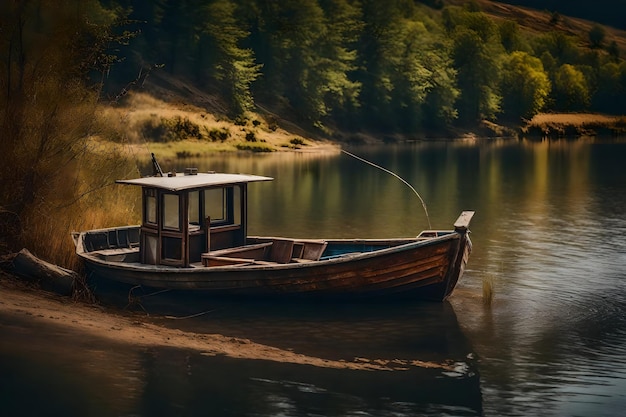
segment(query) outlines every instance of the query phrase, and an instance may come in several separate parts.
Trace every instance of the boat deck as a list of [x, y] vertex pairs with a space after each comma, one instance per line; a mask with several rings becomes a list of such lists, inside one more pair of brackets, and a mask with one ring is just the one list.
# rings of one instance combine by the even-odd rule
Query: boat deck
[[[346, 257], [379, 250], [412, 242], [425, 240], [433, 238], [424, 236], [410, 239], [366, 240], [344, 239], [335, 240], [266, 238], [257, 237], [251, 238], [250, 243], [245, 245], [202, 253], [200, 260], [189, 264], [189, 268], [195, 269], [222, 266], [276, 265], [292, 263], [304, 264], [321, 260], [326, 260]], [[133, 264], [147, 266], [140, 263], [140, 251], [138, 247], [112, 247], [87, 251], [88, 255], [106, 262], [117, 262], [129, 265]], [[90, 241], [89, 246], [94, 247]]]

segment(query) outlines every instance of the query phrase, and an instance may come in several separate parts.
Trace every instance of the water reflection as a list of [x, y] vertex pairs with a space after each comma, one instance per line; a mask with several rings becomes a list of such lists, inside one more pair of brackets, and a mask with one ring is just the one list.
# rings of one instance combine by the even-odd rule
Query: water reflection
[[[307, 415], [346, 416], [352, 415], [399, 416], [420, 414], [447, 415], [482, 415], [482, 402], [478, 376], [470, 347], [459, 328], [454, 311], [449, 304], [389, 306], [349, 305], [330, 307], [320, 312], [320, 305], [235, 305], [226, 303], [215, 306], [216, 314], [199, 322], [194, 320], [182, 325], [170, 325], [203, 333], [217, 331], [232, 337], [242, 337], [299, 353], [331, 359], [395, 364], [381, 371], [305, 365], [269, 360], [235, 359], [223, 356], [205, 356], [201, 353], [167, 348], [136, 348], [112, 344], [102, 345], [102, 340], [53, 327], [36, 329], [30, 333], [21, 326], [0, 321], [0, 328], [7, 342], [0, 342], [0, 372], [11, 379], [2, 378], [2, 406], [7, 415], [138, 415], [302, 416]], [[48, 345], [38, 342], [43, 337]]]
[[[203, 356], [176, 351], [156, 350], [91, 355], [92, 347], [81, 348], [81, 356], [95, 368], [110, 371], [113, 379], [82, 366], [74, 367], [76, 356], [46, 370], [53, 376], [78, 374], [93, 383], [80, 386], [95, 403], [111, 400], [104, 409], [118, 414], [311, 415], [472, 415], [620, 416], [626, 406], [626, 139], [589, 139], [570, 141], [486, 140], [445, 142], [421, 142], [400, 146], [360, 147], [349, 150], [401, 175], [418, 190], [428, 205], [433, 228], [448, 228], [463, 209], [477, 210], [472, 223], [474, 250], [464, 277], [450, 300], [454, 314], [425, 306], [290, 306], [259, 305], [209, 306], [214, 312], [201, 320], [166, 322], [181, 329], [226, 334], [305, 355], [335, 360], [399, 360], [403, 366], [417, 360], [405, 371], [369, 372]], [[273, 183], [250, 186], [250, 233], [310, 237], [373, 237], [414, 235], [428, 225], [418, 199], [396, 179], [343, 154], [283, 154], [252, 156], [217, 155], [201, 160], [161, 162], [162, 168], [181, 170], [190, 164], [204, 170], [254, 173], [277, 178]], [[17, 355], [9, 339], [1, 337], [2, 370], [24, 378], [21, 387], [27, 387], [34, 371], [17, 371], [23, 365], [50, 361], [44, 350]], [[482, 304], [483, 281], [493, 280], [495, 295], [492, 305]], [[424, 363], [451, 364], [453, 370], [423, 367]], [[96, 405], [77, 402], [77, 409], [91, 411]], [[1, 333], [16, 336], [4, 326]], [[478, 362], [466, 358], [476, 352]]]
[[[619, 415], [626, 404], [626, 320], [626, 169], [626, 140], [586, 138], [575, 140], [536, 141], [526, 140], [486, 140], [443, 142], [420, 142], [408, 145], [357, 147], [349, 150], [401, 175], [418, 190], [428, 205], [433, 227], [447, 228], [462, 209], [474, 209], [478, 212], [472, 223], [474, 250], [464, 279], [451, 299], [463, 328], [481, 358], [480, 366], [486, 415]], [[418, 200], [398, 180], [342, 154], [297, 161], [298, 156], [268, 156], [254, 161], [220, 156], [200, 161], [213, 169], [232, 169], [274, 176], [276, 181], [259, 191], [251, 190], [251, 202], [262, 209], [251, 216], [253, 233], [355, 237], [412, 235], [427, 225]], [[484, 280], [494, 281], [495, 299], [490, 307], [483, 306], [481, 295]]]

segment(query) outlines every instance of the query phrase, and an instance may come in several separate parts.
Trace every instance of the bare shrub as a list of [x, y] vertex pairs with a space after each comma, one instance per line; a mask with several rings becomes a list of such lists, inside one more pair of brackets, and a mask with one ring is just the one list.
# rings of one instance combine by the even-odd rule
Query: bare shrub
[[230, 133], [227, 129], [223, 128], [214, 128], [208, 131], [208, 137], [213, 141], [219, 141], [223, 142], [229, 138], [230, 137]]

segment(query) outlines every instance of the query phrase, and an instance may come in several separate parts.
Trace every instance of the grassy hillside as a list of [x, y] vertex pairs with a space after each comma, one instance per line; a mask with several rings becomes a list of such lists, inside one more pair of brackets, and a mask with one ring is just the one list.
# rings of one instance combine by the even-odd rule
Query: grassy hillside
[[[568, 15], [560, 10], [570, 10], [563, 6], [572, 2], [562, 1], [551, 1], [513, 0], [506, 2], [487, 0], [475, 0], [483, 12], [496, 19], [505, 19], [517, 22], [521, 29], [530, 33], [537, 34], [549, 32], [555, 30], [561, 31], [579, 38], [581, 46], [589, 46], [588, 33], [595, 23], [599, 23], [604, 25], [609, 24], [610, 19], [592, 20]], [[623, 13], [612, 13], [611, 11], [620, 10], [619, 3], [623, 3], [621, 10], [626, 9], [626, 1], [619, 1], [602, 0], [598, 2], [589, 2], [589, 9], [600, 10], [599, 14], [603, 16], [615, 16], [622, 19]], [[621, 29], [618, 24], [614, 27], [605, 26], [607, 42], [615, 40], [621, 51], [622, 55], [626, 54], [626, 31], [624, 26], [626, 21], [622, 21]], [[461, 6], [467, 4], [467, 0], [446, 0], [446, 4]], [[560, 19], [556, 23], [552, 22], [554, 10], [559, 10]], [[559, 8], [548, 7], [548, 4], [558, 4]], [[593, 18], [593, 13], [585, 14], [589, 18]]]
[[569, 16], [588, 19], [620, 29], [626, 29], [626, 21], [622, 12], [626, 9], [626, 0], [607, 0], [585, 1], [557, 0], [510, 0], [499, 2], [506, 3], [532, 8], [539, 10], [546, 10]]

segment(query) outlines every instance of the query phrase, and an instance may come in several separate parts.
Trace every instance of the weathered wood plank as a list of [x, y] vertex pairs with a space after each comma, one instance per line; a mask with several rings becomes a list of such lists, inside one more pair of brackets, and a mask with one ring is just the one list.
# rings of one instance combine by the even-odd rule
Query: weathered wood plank
[[454, 227], [456, 231], [466, 231], [469, 227], [469, 225], [475, 213], [475, 211], [463, 211], [454, 224]]

